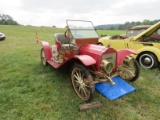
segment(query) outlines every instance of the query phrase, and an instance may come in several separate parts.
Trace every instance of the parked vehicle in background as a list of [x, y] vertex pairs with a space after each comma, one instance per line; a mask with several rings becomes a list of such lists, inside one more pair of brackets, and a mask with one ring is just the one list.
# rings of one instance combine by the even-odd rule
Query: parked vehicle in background
[[113, 48], [117, 50], [126, 48], [133, 49], [139, 52], [139, 54], [134, 56], [142, 67], [150, 69], [152, 68], [156, 68], [158, 65], [160, 61], [160, 22], [158, 22], [158, 23], [152, 26], [140, 26], [134, 27], [128, 30], [127, 29], [126, 36], [122, 35], [117, 35], [106, 37], [104, 37], [100, 38], [97, 44], [108, 46], [108, 45]]
[[6, 37], [5, 34], [0, 32], [0, 40], [5, 40]]
[[42, 43], [41, 56], [41, 60], [44, 66], [45, 65], [49, 64], [52, 66], [56, 69], [57, 69], [63, 66], [67, 69], [71, 68], [70, 70], [71, 80], [74, 90], [79, 97], [83, 100], [86, 101], [90, 101], [94, 92], [96, 83], [102, 82], [114, 85], [115, 84], [112, 80], [112, 77], [119, 75], [121, 77], [125, 80], [131, 81], [132, 82], [136, 80], [139, 76], [139, 68], [137, 62], [129, 55], [133, 54], [137, 54], [137, 52], [133, 50], [131, 50], [125, 49], [116, 51], [115, 49], [108, 47], [96, 45], [98, 41], [99, 37], [93, 26], [92, 22], [90, 21], [74, 20], [67, 20], [67, 31], [64, 33], [58, 33], [54, 34], [55, 40], [55, 44], [51, 46], [48, 42], [44, 41], [40, 42]]
[[[127, 30], [126, 35], [126, 37], [132, 37], [137, 35], [141, 33], [147, 29], [151, 27], [151, 25], [143, 25], [139, 26], [136, 26], [131, 28]], [[150, 37], [157, 39], [157, 40], [160, 39], [160, 29], [159, 29], [153, 33]]]

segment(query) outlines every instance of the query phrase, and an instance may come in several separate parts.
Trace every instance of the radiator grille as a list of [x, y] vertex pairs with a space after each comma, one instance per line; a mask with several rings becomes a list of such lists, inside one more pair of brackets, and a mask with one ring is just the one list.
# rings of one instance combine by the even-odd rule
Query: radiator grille
[[116, 53], [112, 53], [110, 54], [106, 54], [102, 56], [102, 60], [106, 60], [113, 64], [113, 68], [115, 68], [116, 64]]

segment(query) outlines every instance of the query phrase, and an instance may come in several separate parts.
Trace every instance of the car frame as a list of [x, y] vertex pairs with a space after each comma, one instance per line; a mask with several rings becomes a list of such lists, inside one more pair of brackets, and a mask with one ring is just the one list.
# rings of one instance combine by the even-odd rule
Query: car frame
[[[122, 37], [119, 35], [111, 36], [107, 38], [108, 37], [104, 37], [100, 38], [97, 44], [103, 45], [106, 46], [110, 45], [110, 47], [112, 47], [117, 50], [126, 48], [130, 49], [134, 49], [135, 50], [139, 53], [138, 55], [134, 55], [134, 57], [139, 63], [142, 67], [150, 69], [155, 68], [157, 67], [160, 61], [160, 22], [159, 22], [152, 26], [143, 26], [145, 30], [144, 30], [137, 35], [135, 34], [137, 36], [127, 34], [126, 37]], [[142, 29], [142, 25], [141, 28], [135, 27], [131, 29], [130, 29], [126, 32], [128, 33], [133, 30], [140, 29]], [[112, 39], [113, 38], [115, 39]]]
[[58, 33], [54, 34], [55, 44], [51, 45], [45, 41], [41, 41], [42, 45], [41, 54], [41, 61], [43, 65], [51, 65], [53, 68], [58, 69], [62, 67], [66, 67], [66, 69], [70, 70], [71, 80], [74, 90], [79, 97], [84, 101], [88, 102], [92, 99], [95, 88], [95, 84], [101, 82], [108, 84], [114, 85], [113, 77], [118, 75], [126, 80], [132, 82], [138, 79], [140, 70], [137, 62], [129, 55], [133, 54], [137, 54], [137, 52], [133, 50], [125, 49], [116, 51], [115, 49], [108, 47], [104, 46], [100, 46], [96, 44], [98, 41], [99, 37], [91, 21], [77, 20], [67, 20], [67, 29], [65, 33]]

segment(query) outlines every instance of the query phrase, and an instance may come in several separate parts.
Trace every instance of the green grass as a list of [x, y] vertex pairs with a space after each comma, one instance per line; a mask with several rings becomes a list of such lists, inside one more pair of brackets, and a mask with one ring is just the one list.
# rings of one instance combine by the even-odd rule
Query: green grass
[[[78, 98], [73, 89], [71, 83], [70, 76], [67, 70], [64, 68], [57, 70], [50, 66], [43, 66], [40, 61], [40, 54], [41, 44], [36, 44], [36, 30], [38, 33], [39, 39], [47, 41], [51, 44], [54, 44], [53, 34], [57, 32], [64, 32], [64, 29], [57, 29], [46, 27], [18, 26], [0, 26], [0, 31], [6, 34], [7, 38], [3, 41], [0, 41], [0, 119], [3, 120], [46, 120], [107, 120], [111, 119], [128, 120], [158, 120], [160, 117], [160, 74], [158, 69], [148, 70], [141, 68], [141, 74], [138, 80], [131, 84], [138, 90], [125, 96], [119, 99], [112, 101], [105, 98], [99, 93], [96, 90], [93, 101], [101, 101], [103, 105], [101, 108], [95, 109], [91, 109], [85, 112], [79, 112], [79, 105], [84, 102]], [[125, 31], [98, 31], [99, 35], [102, 34], [107, 33], [107, 35], [111, 35], [115, 33], [120, 34]]]

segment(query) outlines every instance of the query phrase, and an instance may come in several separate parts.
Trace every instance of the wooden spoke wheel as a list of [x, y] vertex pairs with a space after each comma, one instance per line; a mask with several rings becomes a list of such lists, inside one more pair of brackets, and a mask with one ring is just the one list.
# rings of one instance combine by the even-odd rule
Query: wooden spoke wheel
[[41, 52], [41, 61], [43, 65], [47, 65], [46, 57], [45, 56], [44, 49], [42, 47]]
[[122, 72], [120, 76], [121, 77], [125, 80], [131, 81], [132, 82], [136, 80], [138, 79], [136, 78], [138, 78], [140, 73], [139, 66], [136, 60], [134, 58], [134, 61], [129, 63], [130, 64], [123, 63], [122, 65], [124, 69], [120, 72]]
[[83, 67], [82, 65], [77, 64], [73, 66], [71, 73], [72, 84], [75, 91], [80, 98], [85, 101], [88, 102], [92, 99], [92, 95], [94, 91], [94, 86], [91, 85], [92, 80], [93, 82], [92, 77], [88, 70]]

